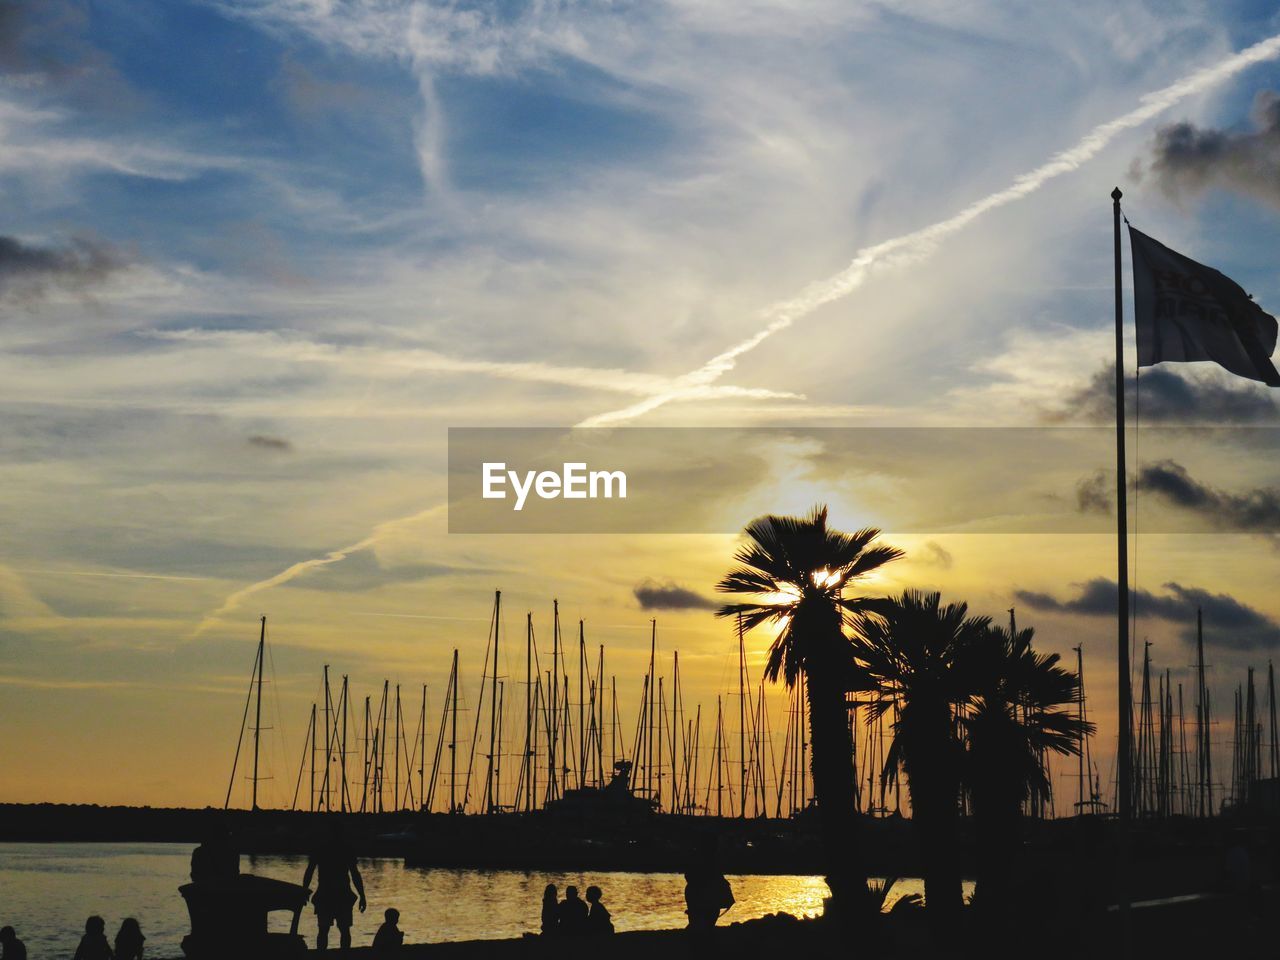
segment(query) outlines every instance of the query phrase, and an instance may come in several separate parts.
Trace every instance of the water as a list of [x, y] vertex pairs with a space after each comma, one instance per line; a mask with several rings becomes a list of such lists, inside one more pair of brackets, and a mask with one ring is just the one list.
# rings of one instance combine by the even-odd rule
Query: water
[[[89, 914], [105, 917], [110, 940], [126, 915], [137, 918], [147, 939], [148, 957], [180, 958], [180, 939], [190, 930], [185, 905], [176, 888], [189, 880], [191, 844], [34, 844], [0, 843], [0, 925], [13, 924], [34, 958], [72, 955]], [[683, 876], [676, 874], [598, 873], [587, 875], [538, 872], [408, 869], [398, 860], [361, 860], [360, 865], [369, 901], [369, 912], [355, 916], [353, 944], [369, 945], [387, 906], [401, 910], [400, 926], [409, 942], [515, 937], [538, 929], [541, 896], [545, 885], [600, 885], [618, 931], [683, 927]], [[800, 916], [818, 914], [828, 890], [820, 876], [730, 876], [736, 903], [724, 922], [739, 921], [781, 911]], [[245, 857], [241, 861], [242, 871], [300, 883], [306, 858], [283, 856]], [[306, 908], [300, 930], [313, 942], [315, 926], [313, 912]], [[906, 881], [894, 889], [895, 897], [920, 887]], [[273, 915], [280, 923], [272, 929], [288, 930], [288, 913]]]

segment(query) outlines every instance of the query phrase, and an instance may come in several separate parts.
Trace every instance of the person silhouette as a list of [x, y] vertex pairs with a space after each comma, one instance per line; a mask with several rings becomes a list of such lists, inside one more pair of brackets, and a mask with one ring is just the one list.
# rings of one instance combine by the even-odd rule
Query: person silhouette
[[142, 960], [145, 938], [142, 933], [138, 921], [134, 918], [126, 918], [122, 923], [114, 942], [114, 951], [116, 960]]
[[94, 915], [87, 918], [85, 925], [85, 932], [78, 946], [74, 956], [74, 960], [113, 960], [113, 953], [105, 935], [105, 922], [102, 917]]
[[602, 892], [599, 886], [591, 885], [586, 892], [586, 900], [590, 905], [587, 921], [587, 931], [591, 934], [613, 934], [614, 928], [609, 911], [605, 908], [601, 900]]
[[0, 955], [0, 960], [27, 960], [27, 953], [25, 945], [17, 936], [15, 929], [11, 926], [4, 926], [0, 931], [0, 947], [2, 951]]
[[555, 935], [558, 931], [558, 890], [555, 884], [547, 884], [544, 890], [541, 909], [541, 935], [546, 936]]
[[372, 946], [373, 955], [381, 957], [398, 955], [404, 940], [404, 934], [397, 926], [400, 916], [399, 911], [394, 908], [387, 908], [384, 913], [384, 922], [379, 928], [375, 935]]
[[335, 923], [339, 929], [340, 947], [345, 952], [351, 948], [352, 907], [358, 897], [359, 909], [362, 913], [368, 908], [363, 883], [354, 854], [346, 844], [340, 824], [335, 824], [328, 840], [309, 859], [304, 875], [302, 886], [309, 889], [313, 874], [319, 873], [317, 888], [312, 900], [318, 923], [317, 950], [327, 950], [329, 929]]
[[192, 882], [215, 886], [224, 886], [234, 882], [239, 873], [239, 853], [229, 831], [219, 826], [209, 830], [201, 844], [192, 851], [190, 875]]
[[566, 887], [564, 900], [559, 903], [557, 909], [557, 929], [559, 933], [568, 936], [579, 936], [586, 932], [586, 927], [589, 911], [587, 904], [579, 897], [577, 888], [573, 885]]
[[735, 902], [731, 887], [717, 863], [716, 837], [709, 835], [699, 845], [697, 860], [685, 874], [686, 884], [685, 889], [686, 911], [688, 918], [688, 929], [706, 934], [713, 928], [722, 912], [730, 908]]

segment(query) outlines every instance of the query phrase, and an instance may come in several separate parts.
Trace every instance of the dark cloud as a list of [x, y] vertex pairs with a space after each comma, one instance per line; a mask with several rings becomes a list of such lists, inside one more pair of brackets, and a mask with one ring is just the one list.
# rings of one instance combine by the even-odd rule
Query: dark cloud
[[1188, 122], [1175, 123], [1157, 130], [1149, 162], [1144, 173], [1140, 162], [1136, 167], [1139, 177], [1148, 174], [1165, 194], [1175, 200], [1198, 195], [1211, 188], [1218, 187], [1241, 193], [1280, 207], [1280, 96], [1271, 91], [1261, 91], [1255, 99], [1251, 115], [1252, 129], [1218, 129], [1198, 127]]
[[9, 70], [18, 68], [24, 63], [23, 39], [27, 23], [25, 6], [17, 0], [0, 0], [0, 70]]
[[1141, 467], [1134, 482], [1137, 490], [1156, 494], [1176, 506], [1199, 515], [1220, 529], [1248, 532], [1257, 532], [1280, 529], [1280, 488], [1262, 487], [1237, 494], [1220, 490], [1194, 479], [1183, 466], [1175, 461], [1167, 459]]
[[954, 564], [954, 558], [950, 551], [934, 541], [927, 541], [923, 546], [922, 555], [917, 555], [915, 559], [922, 564], [939, 567], [943, 569], [950, 569]]
[[716, 609], [718, 605], [713, 601], [671, 581], [661, 583], [651, 580], [646, 580], [634, 588], [634, 594], [642, 609], [651, 610], [681, 610]]
[[1084, 477], [1077, 483], [1076, 492], [1078, 510], [1082, 513], [1096, 513], [1111, 516], [1113, 505], [1113, 498], [1109, 480], [1105, 471], [1100, 469], [1091, 475]]
[[[1203, 611], [1206, 643], [1225, 649], [1248, 650], [1280, 646], [1280, 624], [1270, 616], [1225, 593], [1213, 593], [1203, 589], [1170, 582], [1163, 585], [1164, 595], [1137, 588], [1130, 593], [1133, 607], [1138, 617], [1153, 617], [1183, 626], [1182, 636], [1186, 640], [1194, 640], [1197, 610]], [[1117, 584], [1100, 576], [1080, 585], [1077, 596], [1062, 600], [1045, 593], [1021, 590], [1015, 592], [1016, 602], [1039, 610], [1114, 618], [1117, 613]]]
[[69, 105], [116, 114], [131, 112], [144, 102], [138, 91], [127, 81], [110, 56], [90, 41], [93, 16], [90, 0], [0, 0], [0, 74], [7, 76], [9, 84], [31, 87], [55, 86], [62, 101]]
[[292, 450], [292, 445], [288, 440], [274, 436], [260, 435], [249, 436], [247, 443], [251, 446], [261, 449], [273, 451], [286, 452]]
[[[1131, 414], [1138, 411], [1144, 424], [1234, 424], [1270, 422], [1280, 419], [1276, 404], [1264, 386], [1237, 385], [1210, 379], [1189, 380], [1164, 368], [1152, 368], [1141, 372], [1139, 397], [1135, 377], [1126, 377], [1126, 411]], [[1087, 383], [1067, 395], [1062, 407], [1049, 413], [1047, 419], [1053, 422], [1115, 423], [1115, 365], [1107, 365], [1094, 373]]]
[[79, 237], [62, 246], [41, 246], [29, 244], [13, 237], [0, 235], [0, 296], [28, 300], [40, 299], [52, 286], [80, 291], [102, 282], [111, 274], [123, 268], [127, 262], [114, 248], [100, 242]]

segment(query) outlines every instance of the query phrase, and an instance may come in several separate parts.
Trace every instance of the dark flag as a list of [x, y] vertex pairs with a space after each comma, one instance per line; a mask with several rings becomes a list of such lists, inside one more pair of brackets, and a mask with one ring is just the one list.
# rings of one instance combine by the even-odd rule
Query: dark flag
[[1280, 387], [1280, 377], [1270, 358], [1277, 344], [1277, 320], [1262, 310], [1239, 285], [1218, 271], [1175, 252], [1130, 226], [1135, 296], [1135, 318], [1139, 368], [1162, 362], [1213, 361], [1234, 374]]

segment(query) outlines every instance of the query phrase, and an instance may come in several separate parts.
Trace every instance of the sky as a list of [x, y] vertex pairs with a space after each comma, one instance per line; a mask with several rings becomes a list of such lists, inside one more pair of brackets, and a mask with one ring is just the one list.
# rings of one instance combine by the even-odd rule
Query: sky
[[[433, 725], [455, 647], [474, 704], [494, 591], [503, 591], [504, 675], [517, 675], [527, 610], [544, 645], [553, 601], [606, 652], [630, 717], [656, 617], [661, 652], [680, 651], [686, 702], [709, 705], [736, 682], [736, 637], [711, 609], [740, 527], [760, 512], [800, 512], [825, 501], [837, 526], [877, 526], [908, 553], [864, 589], [931, 588], [998, 619], [1012, 606], [1049, 652], [1082, 647], [1099, 756], [1109, 756], [1115, 728], [1114, 538], [1105, 533], [1115, 465], [1059, 462], [1053, 468], [962, 443], [867, 459], [857, 429], [1105, 426], [1111, 415], [1112, 187], [1137, 228], [1237, 279], [1266, 310], [1280, 307], [1274, 240], [1280, 228], [1280, 15], [1262, 3], [740, 2], [435, 3], [428, 0], [1, 0], [0, 5], [0, 791], [0, 800], [218, 805], [226, 792], [261, 615], [268, 616], [271, 803], [287, 804], [324, 663], [363, 693], [426, 684]], [[1176, 449], [1133, 434], [1135, 643], [1150, 639], [1155, 666], [1188, 683], [1194, 609], [1204, 607], [1216, 704], [1280, 643], [1280, 606], [1274, 597], [1280, 486], [1257, 430], [1280, 422], [1268, 389], [1197, 363], [1142, 371], [1141, 423], [1229, 427]], [[733, 471], [673, 471], [670, 499], [717, 515], [683, 533], [450, 534], [447, 507], [450, 427], [773, 427], [750, 448], [702, 451]], [[993, 512], [990, 484], [1019, 477], [1089, 532], [1018, 533], [1022, 507]], [[750, 661], [758, 672], [768, 638], [751, 637]]]

